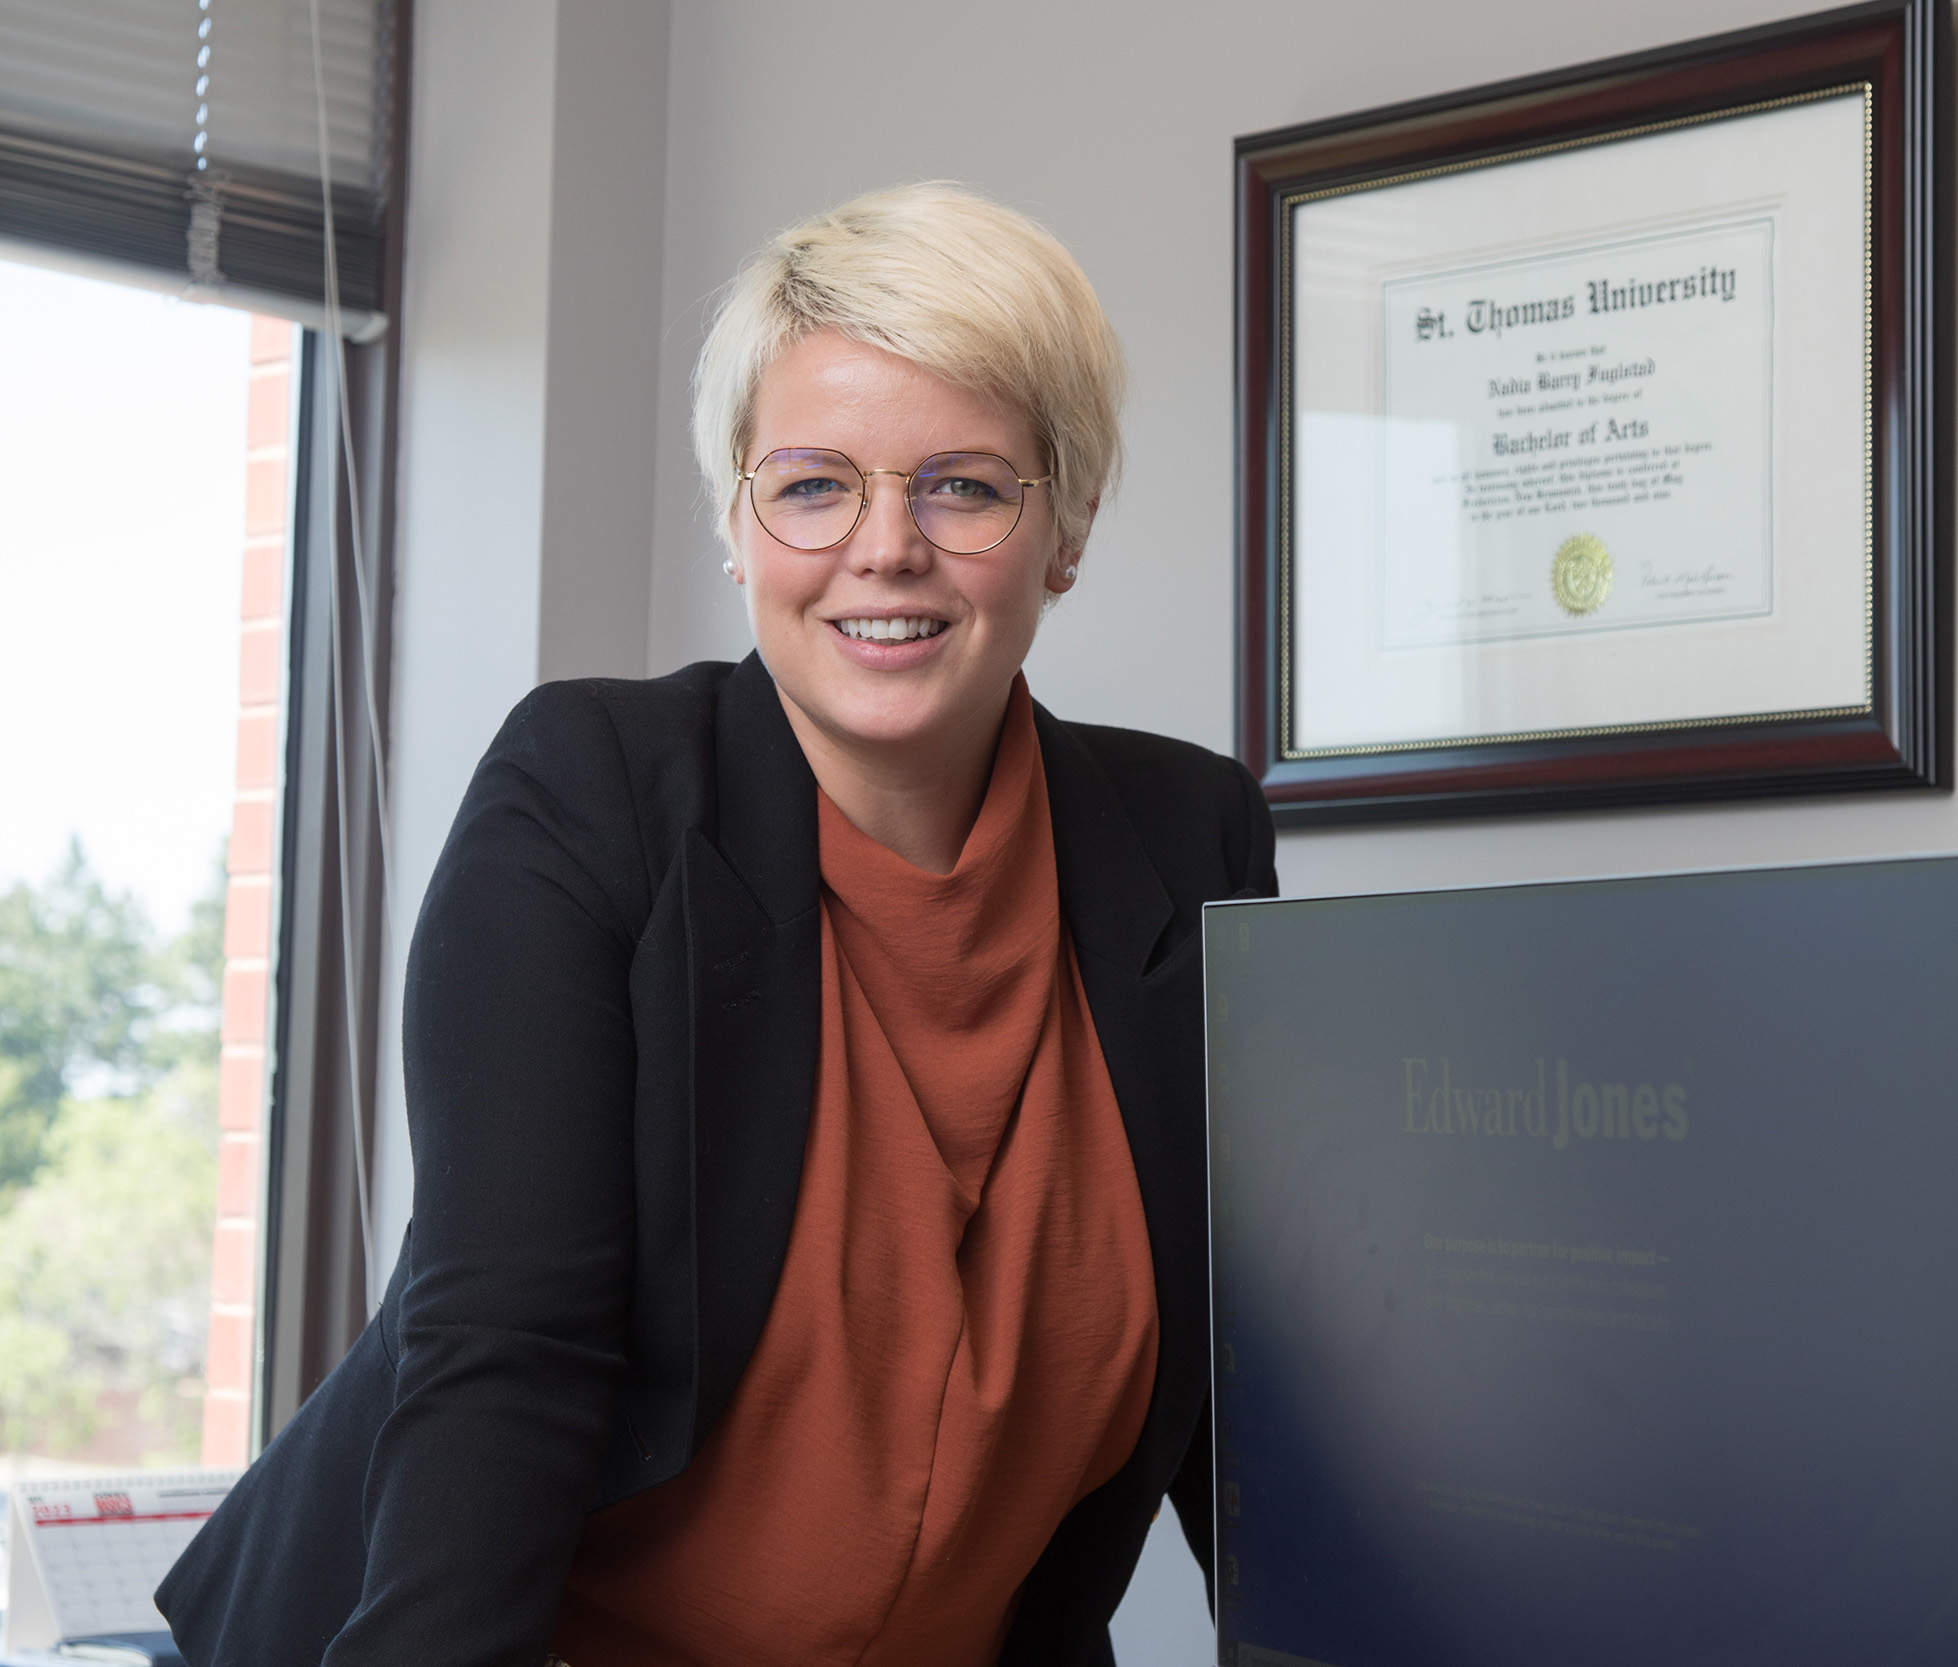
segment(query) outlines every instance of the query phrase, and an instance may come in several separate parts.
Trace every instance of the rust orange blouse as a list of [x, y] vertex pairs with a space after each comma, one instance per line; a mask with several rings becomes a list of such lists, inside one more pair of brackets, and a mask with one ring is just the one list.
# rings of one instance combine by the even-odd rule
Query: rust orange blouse
[[1067, 1510], [1126, 1463], [1146, 1417], [1158, 1349], [1153, 1273], [1135, 1170], [1060, 908], [1044, 773], [1026, 685], [1016, 680], [984, 805], [953, 873], [942, 877], [917, 869], [859, 831], [820, 797], [822, 1010], [817, 1083], [791, 1243], [763, 1335], [726, 1411], [680, 1477], [589, 1518], [565, 1591], [552, 1646], [573, 1667], [759, 1664], [982, 1667], [997, 1658], [1022, 1583]]

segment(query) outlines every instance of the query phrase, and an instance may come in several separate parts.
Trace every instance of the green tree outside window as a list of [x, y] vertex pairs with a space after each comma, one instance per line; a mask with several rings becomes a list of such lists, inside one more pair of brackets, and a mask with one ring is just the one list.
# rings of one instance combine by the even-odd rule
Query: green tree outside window
[[61, 868], [40, 887], [18, 884], [0, 895], [0, 1451], [76, 1454], [108, 1420], [136, 1418], [156, 1447], [144, 1456], [162, 1462], [195, 1459], [200, 1421], [216, 1167], [216, 1096], [223, 889], [222, 865], [184, 932], [160, 942], [136, 901], [106, 888], [75, 845]]

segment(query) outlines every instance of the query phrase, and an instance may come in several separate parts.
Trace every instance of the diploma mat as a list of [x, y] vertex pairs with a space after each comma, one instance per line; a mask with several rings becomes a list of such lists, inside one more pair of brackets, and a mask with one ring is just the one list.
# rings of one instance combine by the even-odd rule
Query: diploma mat
[[1958, 1641], [1958, 860], [1938, 859], [1210, 907], [1204, 921], [1211, 1165], [1219, 1658], [1228, 1667], [1951, 1667]]

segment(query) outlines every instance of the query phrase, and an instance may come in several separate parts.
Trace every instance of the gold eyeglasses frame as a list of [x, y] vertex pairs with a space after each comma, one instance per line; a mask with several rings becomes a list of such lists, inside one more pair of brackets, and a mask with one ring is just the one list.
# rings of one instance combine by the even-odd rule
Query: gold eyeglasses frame
[[[853, 536], [869, 507], [869, 478], [878, 475], [896, 476], [904, 480], [904, 499], [909, 516], [921, 537], [942, 553], [965, 556], [985, 554], [1011, 538], [1025, 509], [1025, 496], [1019, 502], [1013, 522], [997, 539], [977, 550], [953, 551], [933, 540], [920, 523], [911, 492], [912, 484], [925, 467], [940, 457], [989, 457], [1005, 466], [1021, 488], [1052, 485], [1054, 474], [1033, 478], [1019, 477], [1013, 463], [999, 454], [977, 450], [933, 452], [909, 472], [886, 468], [864, 470], [845, 454], [834, 448], [800, 447], [777, 447], [759, 459], [754, 469], [741, 471], [739, 454], [734, 455], [738, 484], [750, 485], [750, 508], [758, 525], [773, 541], [799, 553], [814, 554], [834, 550]], [[857, 511], [847, 531], [826, 545], [811, 547], [791, 544], [772, 530], [754, 502], [753, 482], [764, 464], [782, 452], [823, 452], [844, 460], [862, 481]]]

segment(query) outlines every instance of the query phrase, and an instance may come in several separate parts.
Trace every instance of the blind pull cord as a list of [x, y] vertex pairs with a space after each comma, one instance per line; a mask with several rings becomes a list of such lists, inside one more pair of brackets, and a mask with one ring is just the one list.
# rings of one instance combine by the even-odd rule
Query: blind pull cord
[[[340, 303], [328, 125], [318, 0], [308, 0], [322, 202], [326, 324], [335, 357], [333, 399], [338, 416], [346, 483], [349, 541], [358, 606], [358, 635], [382, 869], [381, 952], [391, 943], [392, 875], [390, 820], [376, 698], [373, 609], [364, 549], [364, 520], [347, 389], [347, 359]], [[331, 544], [330, 627], [334, 697], [342, 962], [357, 1204], [363, 1256], [363, 1293], [366, 1312], [374, 1312], [373, 1273], [376, 1263], [353, 952], [353, 904], [350, 883], [346, 751], [347, 709], [343, 681], [339, 546], [337, 538]]]

